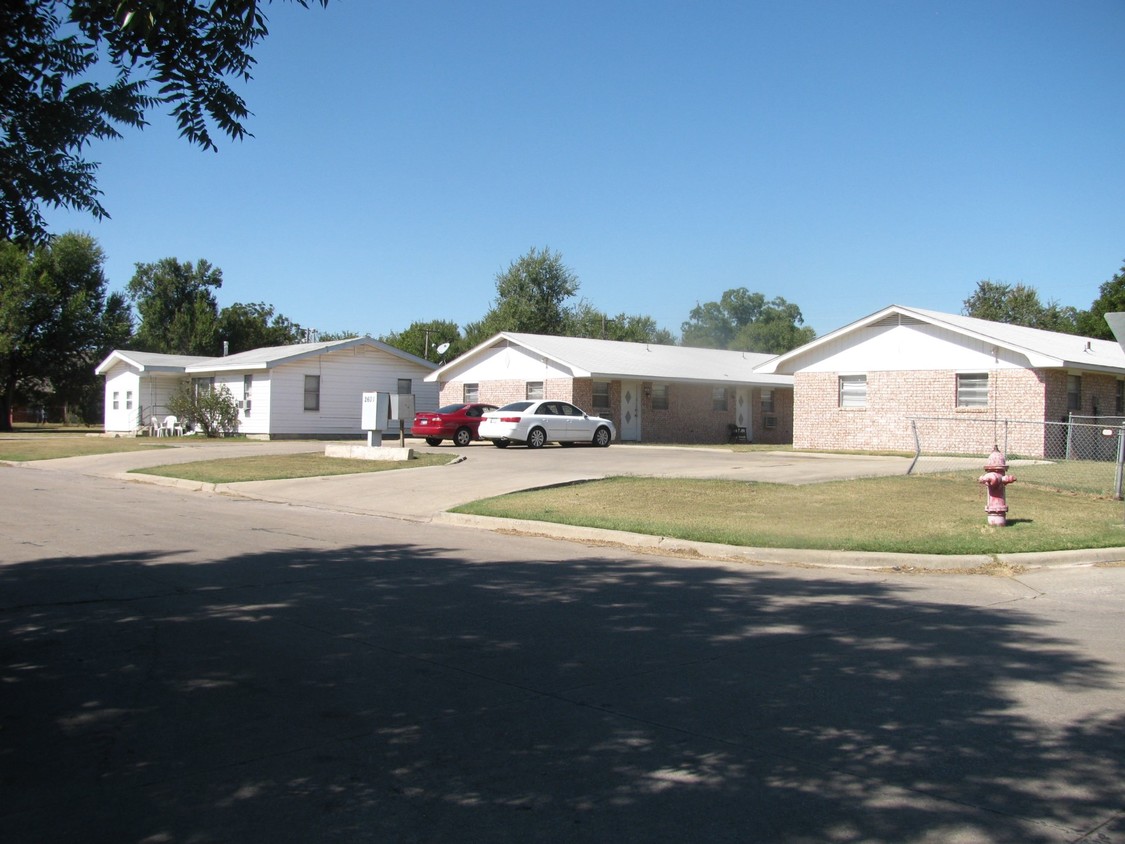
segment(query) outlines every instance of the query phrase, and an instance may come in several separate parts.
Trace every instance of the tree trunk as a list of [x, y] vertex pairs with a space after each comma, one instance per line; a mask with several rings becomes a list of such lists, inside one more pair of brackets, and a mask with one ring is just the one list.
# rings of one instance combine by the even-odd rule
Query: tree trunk
[[12, 422], [12, 416], [16, 382], [15, 378], [9, 377], [0, 392], [0, 432], [11, 432], [14, 430]]

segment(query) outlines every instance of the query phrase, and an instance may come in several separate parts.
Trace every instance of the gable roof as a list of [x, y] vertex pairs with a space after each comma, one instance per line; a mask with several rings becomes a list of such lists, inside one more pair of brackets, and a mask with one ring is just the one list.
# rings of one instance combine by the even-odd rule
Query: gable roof
[[928, 310], [892, 305], [873, 314], [820, 337], [803, 346], [778, 356], [759, 366], [759, 372], [791, 373], [801, 368], [800, 359], [819, 347], [826, 346], [861, 329], [882, 324], [891, 325], [926, 324], [944, 328], [967, 337], [983, 341], [1023, 356], [1031, 368], [1069, 368], [1120, 373], [1125, 370], [1125, 352], [1117, 342], [1097, 339]]
[[104, 374], [117, 362], [124, 362], [142, 372], [194, 373], [266, 370], [282, 364], [330, 352], [346, 350], [360, 346], [367, 346], [379, 349], [403, 360], [433, 370], [436, 364], [369, 337], [370, 336], [340, 340], [259, 348], [233, 355], [213, 357], [177, 355], [121, 350], [114, 350], [95, 370], [95, 374]]
[[565, 366], [577, 377], [590, 377], [666, 381], [747, 384], [767, 386], [792, 386], [792, 377], [784, 375], [757, 374], [754, 367], [774, 357], [767, 354], [643, 343], [512, 332], [500, 332], [429, 375], [424, 380], [437, 382], [450, 372], [462, 369], [494, 349], [510, 345], [515, 345]]
[[118, 362], [124, 363], [136, 369], [140, 372], [162, 372], [183, 373], [188, 365], [211, 359], [206, 357], [182, 355], [175, 355], [127, 350], [113, 350], [95, 369], [95, 374], [100, 375], [104, 374]]

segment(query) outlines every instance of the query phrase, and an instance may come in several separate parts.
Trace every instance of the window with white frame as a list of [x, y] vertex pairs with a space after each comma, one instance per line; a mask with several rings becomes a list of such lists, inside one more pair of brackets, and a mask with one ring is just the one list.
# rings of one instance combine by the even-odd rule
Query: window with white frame
[[712, 392], [712, 409], [715, 411], [725, 411], [728, 409], [727, 396], [727, 391], [725, 387], [713, 387]]
[[199, 396], [212, 392], [214, 388], [215, 377], [205, 377], [201, 378], [193, 378], [192, 381], [194, 395]]
[[956, 395], [957, 407], [963, 408], [988, 407], [989, 377], [987, 373], [959, 373], [956, 377]]
[[667, 384], [661, 384], [653, 383], [651, 393], [651, 405], [653, 410], [667, 410], [669, 407], [669, 393]]
[[774, 394], [772, 389], [763, 388], [760, 395], [761, 401], [761, 410], [763, 414], [770, 414], [775, 413]]
[[112, 394], [112, 407], [115, 411], [119, 409], [119, 392], [115, 390]]
[[525, 398], [528, 400], [540, 400], [544, 398], [544, 383], [541, 381], [526, 382], [526, 393]]
[[253, 382], [253, 374], [245, 374], [243, 382], [243, 403], [244, 415], [249, 417], [251, 413], [252, 390]]
[[132, 391], [126, 391], [125, 396], [125, 409], [129, 410], [133, 409], [133, 395]]
[[320, 375], [304, 375], [304, 410], [309, 411], [319, 411], [320, 407]]
[[610, 384], [606, 381], [594, 381], [592, 385], [592, 407], [596, 410], [610, 410]]
[[479, 383], [465, 383], [463, 386], [463, 402], [468, 403], [475, 403], [479, 402]]
[[838, 403], [840, 408], [867, 408], [867, 375], [841, 375], [839, 379], [839, 396]]

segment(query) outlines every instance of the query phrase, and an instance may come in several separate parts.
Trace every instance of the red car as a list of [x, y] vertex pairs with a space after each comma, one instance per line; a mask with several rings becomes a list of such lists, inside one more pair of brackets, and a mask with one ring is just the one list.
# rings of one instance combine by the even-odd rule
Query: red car
[[452, 439], [457, 446], [467, 446], [474, 440], [479, 439], [478, 430], [484, 413], [497, 409], [496, 405], [476, 403], [460, 403], [444, 406], [433, 412], [419, 412], [415, 415], [411, 429], [411, 435], [424, 438], [428, 445], [437, 446], [445, 439]]

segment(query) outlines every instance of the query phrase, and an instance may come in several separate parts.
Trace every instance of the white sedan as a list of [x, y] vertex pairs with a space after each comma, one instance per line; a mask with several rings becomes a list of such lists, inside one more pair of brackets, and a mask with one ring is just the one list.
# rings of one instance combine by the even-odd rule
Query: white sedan
[[515, 402], [485, 414], [480, 425], [478, 434], [481, 439], [490, 440], [496, 447], [505, 448], [512, 442], [524, 443], [530, 448], [539, 448], [548, 442], [559, 442], [563, 447], [577, 443], [589, 443], [599, 447], [607, 447], [617, 434], [611, 420], [589, 415], [569, 402], [558, 400], [529, 400]]

